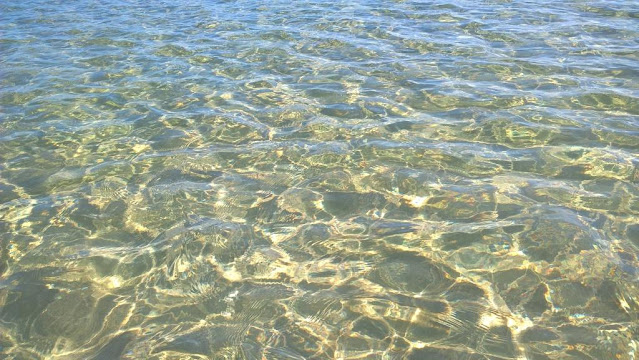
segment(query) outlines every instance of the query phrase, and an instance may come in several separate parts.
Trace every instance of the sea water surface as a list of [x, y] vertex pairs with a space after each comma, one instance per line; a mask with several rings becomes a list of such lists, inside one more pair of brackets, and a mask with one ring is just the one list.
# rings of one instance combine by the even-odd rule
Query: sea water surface
[[117, 1], [6, 1], [0, 4], [0, 358], [7, 359], [632, 359], [639, 357], [639, 5], [635, 0], [333, 1]]

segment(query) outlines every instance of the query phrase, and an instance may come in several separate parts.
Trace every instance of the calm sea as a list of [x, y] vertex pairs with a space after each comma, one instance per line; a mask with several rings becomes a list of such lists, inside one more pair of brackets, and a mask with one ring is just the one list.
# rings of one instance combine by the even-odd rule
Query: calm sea
[[331, 1], [116, 1], [5, 0], [0, 3], [0, 359], [464, 359], [634, 359], [639, 357], [639, 9], [637, 0]]

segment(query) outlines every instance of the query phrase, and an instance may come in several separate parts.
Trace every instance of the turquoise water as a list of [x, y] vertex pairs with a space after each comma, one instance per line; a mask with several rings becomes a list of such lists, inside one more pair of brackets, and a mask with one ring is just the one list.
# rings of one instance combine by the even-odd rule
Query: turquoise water
[[236, 1], [24, 1], [0, 3], [0, 356], [4, 359], [636, 359], [639, 345], [639, 4], [635, 1]]

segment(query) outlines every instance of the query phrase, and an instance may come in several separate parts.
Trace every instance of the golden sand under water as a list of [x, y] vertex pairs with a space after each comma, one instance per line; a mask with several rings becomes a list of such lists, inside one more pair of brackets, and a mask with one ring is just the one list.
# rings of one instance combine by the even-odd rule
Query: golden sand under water
[[431, 2], [408, 1], [290, 2], [91, 2], [55, 3], [31, 0], [0, 3], [0, 46], [2, 69], [0, 92], [0, 359], [636, 359], [639, 342], [639, 120], [638, 8], [633, 1], [557, 2], [535, 1]]

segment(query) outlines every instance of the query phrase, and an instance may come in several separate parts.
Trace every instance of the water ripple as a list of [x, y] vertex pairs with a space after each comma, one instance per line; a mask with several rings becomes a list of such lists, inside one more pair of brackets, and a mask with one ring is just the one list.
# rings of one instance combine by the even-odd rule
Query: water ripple
[[278, 1], [158, 2], [154, 1], [52, 2], [28, 0], [0, 5], [0, 356], [12, 359], [350, 358], [463, 359], [635, 358], [639, 334], [639, 169], [639, 9], [634, 1], [445, 1]]

